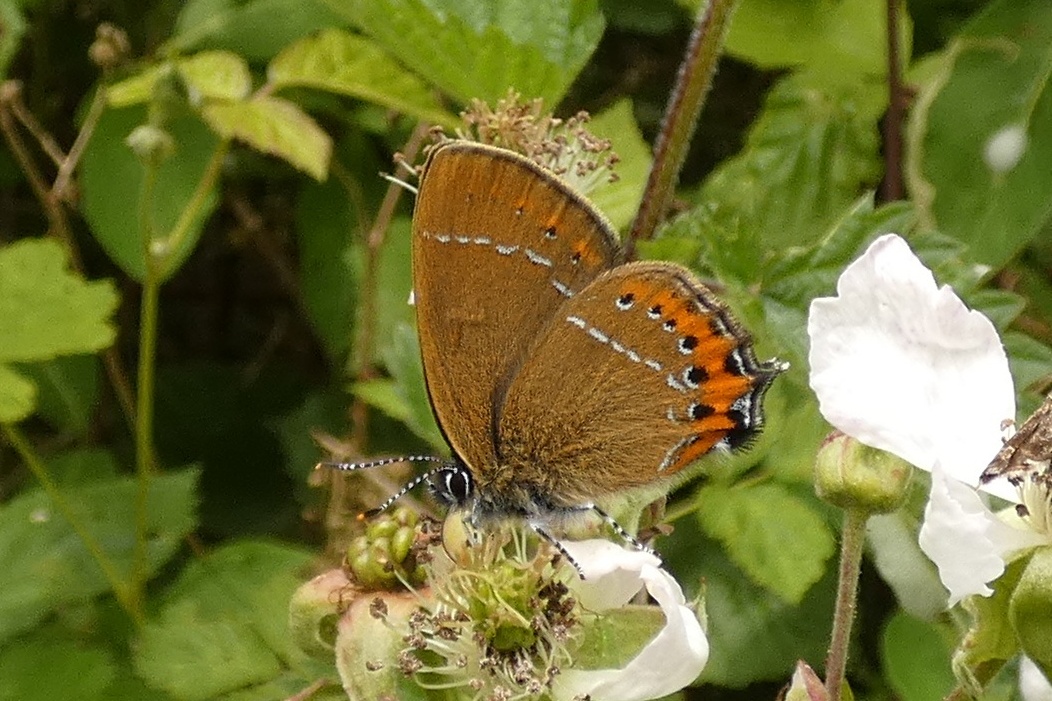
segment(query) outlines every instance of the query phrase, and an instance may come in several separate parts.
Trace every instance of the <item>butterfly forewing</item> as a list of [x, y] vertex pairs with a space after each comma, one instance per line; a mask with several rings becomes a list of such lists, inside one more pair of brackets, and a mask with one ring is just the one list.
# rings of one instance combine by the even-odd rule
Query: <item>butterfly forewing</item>
[[459, 141], [437, 147], [429, 158], [422, 177], [413, 220], [413, 276], [417, 321], [427, 386], [436, 417], [453, 450], [474, 470], [494, 463], [494, 412], [531, 342], [561, 304], [618, 261], [619, 249], [608, 223], [559, 180], [521, 155], [475, 143]]
[[500, 409], [498, 453], [503, 464], [557, 467], [559, 477], [548, 486], [564, 505], [655, 482], [674, 474], [716, 446], [734, 448], [748, 439], [762, 424], [761, 401], [764, 390], [782, 366], [756, 362], [749, 338], [712, 294], [683, 267], [665, 263], [632, 263], [608, 272], [561, 305], [525, 357]]

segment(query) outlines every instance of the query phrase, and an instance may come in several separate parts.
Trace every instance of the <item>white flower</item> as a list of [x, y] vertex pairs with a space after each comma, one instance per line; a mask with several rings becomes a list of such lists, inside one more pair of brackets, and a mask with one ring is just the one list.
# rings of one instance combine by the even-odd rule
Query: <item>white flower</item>
[[630, 661], [621, 669], [588, 670], [566, 669], [556, 678], [552, 696], [559, 701], [566, 701], [584, 695], [605, 701], [645, 701], [672, 694], [695, 680], [707, 662], [709, 650], [708, 642], [695, 613], [688, 607], [678, 583], [663, 569], [655, 555], [638, 550], [624, 549], [606, 539], [577, 542], [563, 542], [563, 546], [582, 568], [586, 578], [572, 585], [576, 596], [585, 608], [596, 612], [623, 607], [643, 586], [660, 607], [666, 619], [665, 627]]
[[[1002, 445], [1002, 422], [1015, 418], [1014, 390], [1005, 353], [993, 324], [979, 312], [967, 308], [949, 286], [938, 287], [933, 276], [898, 235], [888, 234], [877, 239], [839, 278], [836, 297], [813, 300], [809, 316], [811, 387], [817, 394], [822, 414], [834, 427], [868, 445], [886, 450], [932, 473], [932, 488], [919, 545], [938, 567], [941, 580], [950, 593], [951, 605], [969, 594], [991, 594], [988, 583], [1002, 574], [1008, 555], [1034, 543], [1035, 533], [1005, 525], [992, 514], [975, 491], [981, 473]], [[1018, 495], [1006, 482], [995, 483], [991, 492], [1018, 501]]]
[[1028, 657], [1024, 656], [1020, 659], [1019, 676], [1019, 683], [1020, 693], [1024, 701], [1052, 701], [1052, 686], [1039, 667]]

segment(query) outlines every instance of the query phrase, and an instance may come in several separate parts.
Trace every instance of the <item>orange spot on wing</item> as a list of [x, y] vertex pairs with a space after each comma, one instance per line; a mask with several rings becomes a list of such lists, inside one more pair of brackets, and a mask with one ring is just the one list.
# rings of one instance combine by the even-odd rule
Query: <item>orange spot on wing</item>
[[726, 434], [723, 431], [710, 434], [700, 435], [697, 440], [684, 448], [679, 454], [675, 461], [669, 468], [664, 471], [664, 474], [672, 474], [681, 470], [710, 451]]
[[600, 265], [603, 261], [602, 256], [583, 240], [574, 243], [572, 251], [579, 257], [581, 263], [589, 267], [594, 267]]

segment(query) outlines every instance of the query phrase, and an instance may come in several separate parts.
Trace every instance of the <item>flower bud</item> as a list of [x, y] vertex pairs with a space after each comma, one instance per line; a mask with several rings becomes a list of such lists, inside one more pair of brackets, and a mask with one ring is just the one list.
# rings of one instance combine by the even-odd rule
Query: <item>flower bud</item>
[[352, 541], [347, 551], [346, 563], [356, 582], [363, 588], [371, 591], [398, 588], [404, 581], [412, 585], [423, 583], [425, 575], [415, 547], [418, 543], [417, 514], [410, 509], [398, 508], [392, 512], [382, 514], [370, 523], [365, 533]]
[[135, 128], [126, 139], [126, 143], [143, 163], [160, 162], [173, 153], [175, 149], [174, 141], [169, 133], [163, 129], [149, 124], [144, 124]]
[[289, 630], [294, 643], [306, 653], [320, 659], [331, 660], [337, 635], [337, 622], [342, 601], [349, 601], [356, 593], [354, 587], [343, 570], [337, 569], [323, 573], [299, 587], [290, 600], [289, 609]]
[[1048, 677], [1052, 678], [1052, 547], [1046, 546], [1036, 549], [1031, 556], [1011, 597], [1009, 605], [1009, 617], [1016, 632], [1021, 649]]
[[128, 56], [130, 52], [130, 43], [124, 30], [114, 25], [104, 22], [96, 28], [96, 37], [89, 49], [89, 56], [90, 60], [104, 70], [113, 68], [121, 64]]
[[817, 495], [825, 501], [844, 509], [858, 509], [870, 514], [893, 512], [900, 507], [906, 498], [913, 469], [909, 463], [890, 453], [867, 446], [855, 439], [839, 432], [834, 432], [821, 446], [816, 460], [815, 487]]
[[350, 701], [376, 701], [380, 699], [417, 698], [421, 692], [411, 676], [419, 663], [413, 653], [406, 650], [404, 631], [409, 630], [409, 617], [420, 609], [421, 598], [428, 593], [424, 590], [416, 593], [402, 593], [364, 594], [353, 600], [339, 621], [335, 647], [336, 667], [345, 691]]
[[820, 678], [808, 664], [801, 660], [797, 662], [792, 678], [791, 684], [784, 696], [784, 701], [828, 701], [828, 695]]

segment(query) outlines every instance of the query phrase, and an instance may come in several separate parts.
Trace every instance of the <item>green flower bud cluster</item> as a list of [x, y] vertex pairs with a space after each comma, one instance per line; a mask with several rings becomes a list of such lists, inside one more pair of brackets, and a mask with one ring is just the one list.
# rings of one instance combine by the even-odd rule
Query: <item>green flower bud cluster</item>
[[382, 514], [369, 524], [365, 533], [352, 541], [346, 553], [346, 565], [361, 588], [367, 590], [389, 590], [407, 586], [415, 587], [423, 584], [427, 575], [423, 566], [426, 559], [425, 548], [427, 544], [421, 542], [418, 513], [408, 508], [400, 507], [391, 512]]

